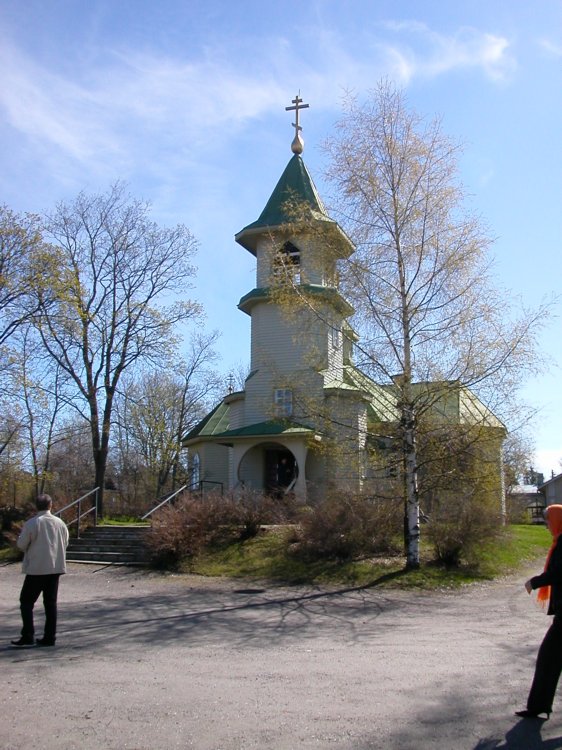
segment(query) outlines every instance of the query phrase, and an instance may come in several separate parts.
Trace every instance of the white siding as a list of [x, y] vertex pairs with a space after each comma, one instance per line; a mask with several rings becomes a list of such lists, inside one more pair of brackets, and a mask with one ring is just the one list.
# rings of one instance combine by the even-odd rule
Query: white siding
[[244, 398], [238, 398], [238, 399], [230, 403], [229, 420], [229, 429], [237, 429], [245, 425], [244, 418]]
[[263, 488], [264, 482], [264, 461], [263, 450], [258, 447], [252, 449], [245, 453], [238, 470], [238, 479], [250, 488], [259, 489]]
[[[227, 447], [212, 443], [207, 443], [198, 447], [198, 451], [201, 459], [200, 472], [200, 481], [205, 482], [220, 482], [225, 490], [229, 488], [229, 450]], [[205, 489], [211, 489], [207, 485]]]

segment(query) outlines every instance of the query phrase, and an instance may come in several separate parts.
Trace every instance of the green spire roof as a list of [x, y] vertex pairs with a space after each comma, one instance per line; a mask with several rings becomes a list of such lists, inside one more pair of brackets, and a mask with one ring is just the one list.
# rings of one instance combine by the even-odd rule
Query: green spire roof
[[309, 173], [300, 155], [295, 154], [288, 163], [264, 209], [257, 220], [240, 231], [235, 237], [237, 242], [255, 254], [257, 239], [264, 231], [290, 223], [291, 217], [287, 211], [288, 204], [300, 205], [305, 204], [310, 207], [312, 218], [332, 224], [336, 224], [328, 215]]
[[329, 218], [310, 175], [300, 155], [295, 154], [288, 163], [264, 209], [257, 221], [245, 228], [277, 226], [291, 220], [285, 210], [285, 204], [289, 202], [303, 202], [309, 205], [314, 214], [318, 214], [325, 219]]

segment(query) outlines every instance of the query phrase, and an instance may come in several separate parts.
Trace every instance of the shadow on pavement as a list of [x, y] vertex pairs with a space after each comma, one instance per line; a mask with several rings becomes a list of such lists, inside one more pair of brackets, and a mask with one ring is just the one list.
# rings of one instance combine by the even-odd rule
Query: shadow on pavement
[[486, 739], [480, 740], [473, 750], [559, 750], [562, 746], [562, 736], [543, 740], [541, 733], [544, 721], [539, 719], [537, 720], [518, 720], [516, 724], [506, 733], [504, 740], [498, 739]]
[[[185, 587], [177, 580], [173, 586], [155, 586], [148, 592], [143, 588], [151, 575], [144, 576], [137, 570], [112, 572], [110, 580], [100, 579], [107, 571], [102, 567], [91, 571], [100, 576], [92, 593], [88, 591], [88, 576], [78, 583], [78, 596], [73, 600], [74, 591], [65, 587], [65, 601], [59, 602], [58, 646], [50, 655], [73, 647], [83, 650], [104, 650], [117, 641], [121, 650], [154, 644], [164, 645], [196, 645], [222, 642], [259, 648], [274, 642], [315, 639], [322, 633], [352, 641], [369, 639], [375, 630], [375, 622], [383, 611], [397, 611], [408, 605], [407, 601], [397, 601], [371, 591], [384, 582], [400, 576], [402, 571], [387, 574], [363, 586], [329, 590], [309, 590], [299, 592], [283, 589], [281, 596], [278, 588], [255, 588], [222, 590], [212, 586]], [[42, 624], [42, 606], [37, 602], [37, 626]], [[91, 598], [79, 594], [87, 591]]]

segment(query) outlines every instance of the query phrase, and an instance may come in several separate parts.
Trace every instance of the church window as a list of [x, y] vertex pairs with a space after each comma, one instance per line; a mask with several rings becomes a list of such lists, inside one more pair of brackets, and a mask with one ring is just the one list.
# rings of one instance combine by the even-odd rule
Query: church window
[[288, 241], [278, 250], [275, 260], [275, 273], [289, 276], [293, 283], [300, 284], [300, 250], [292, 243]]
[[340, 329], [335, 326], [331, 326], [331, 342], [333, 349], [337, 350], [340, 346]]
[[293, 397], [292, 390], [287, 388], [279, 388], [274, 390], [274, 401], [275, 413], [277, 417], [288, 417], [292, 415], [293, 407]]
[[190, 465], [191, 473], [191, 489], [196, 489], [199, 487], [200, 477], [200, 458], [198, 453], [194, 453], [191, 458], [191, 467]]

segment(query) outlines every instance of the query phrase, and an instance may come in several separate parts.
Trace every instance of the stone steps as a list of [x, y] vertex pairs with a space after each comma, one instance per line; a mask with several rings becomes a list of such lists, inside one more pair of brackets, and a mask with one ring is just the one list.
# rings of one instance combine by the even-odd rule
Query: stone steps
[[150, 526], [142, 525], [130, 525], [128, 526], [103, 526], [91, 527], [85, 530], [78, 539], [71, 539], [67, 549], [67, 561], [72, 562], [129, 565], [149, 565], [149, 555], [146, 545], [146, 537], [150, 530]]

